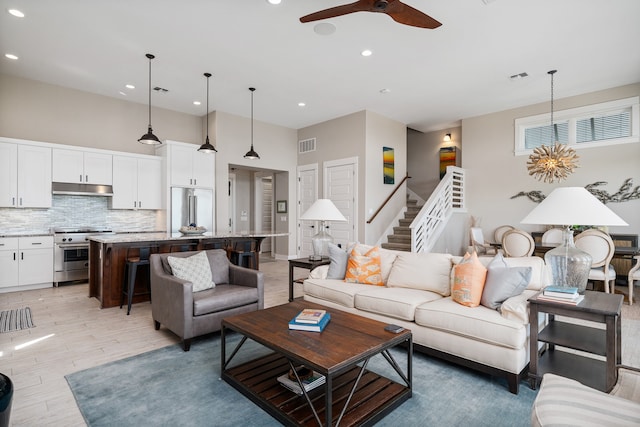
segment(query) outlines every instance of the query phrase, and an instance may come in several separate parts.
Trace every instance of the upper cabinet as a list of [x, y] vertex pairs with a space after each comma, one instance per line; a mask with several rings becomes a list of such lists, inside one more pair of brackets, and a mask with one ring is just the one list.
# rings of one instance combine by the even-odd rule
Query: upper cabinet
[[149, 209], [156, 210], [162, 208], [162, 188], [161, 169], [162, 165], [161, 158], [152, 156], [144, 157], [125, 156], [113, 155], [113, 169], [114, 173], [113, 186], [113, 195], [110, 206], [114, 209]]
[[165, 145], [158, 149], [159, 153], [166, 158], [168, 170], [167, 169], [169, 185], [174, 186], [194, 187], [203, 188], [213, 188], [215, 183], [215, 154], [206, 154], [198, 151], [198, 146], [194, 144], [179, 143], [171, 141], [167, 141]]
[[88, 151], [61, 149], [53, 148], [53, 182], [111, 185], [113, 183], [112, 166], [112, 155]]
[[0, 142], [0, 207], [31, 208], [50, 208], [52, 204], [51, 181], [51, 161], [52, 157], [51, 148], [41, 146]]

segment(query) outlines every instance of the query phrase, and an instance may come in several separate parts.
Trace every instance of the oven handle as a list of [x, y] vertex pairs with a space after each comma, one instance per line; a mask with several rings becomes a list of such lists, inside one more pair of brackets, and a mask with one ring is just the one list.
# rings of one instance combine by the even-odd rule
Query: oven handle
[[56, 244], [57, 247], [61, 249], [84, 249], [89, 247], [89, 245], [87, 244]]

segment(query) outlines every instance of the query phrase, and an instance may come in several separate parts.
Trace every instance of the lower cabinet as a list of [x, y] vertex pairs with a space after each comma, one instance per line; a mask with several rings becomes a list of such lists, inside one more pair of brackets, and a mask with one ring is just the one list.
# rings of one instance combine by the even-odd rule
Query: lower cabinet
[[50, 287], [53, 283], [53, 236], [38, 236], [36, 237], [18, 237], [0, 238], [0, 275], [0, 292], [15, 291], [24, 288], [31, 289], [39, 287]]

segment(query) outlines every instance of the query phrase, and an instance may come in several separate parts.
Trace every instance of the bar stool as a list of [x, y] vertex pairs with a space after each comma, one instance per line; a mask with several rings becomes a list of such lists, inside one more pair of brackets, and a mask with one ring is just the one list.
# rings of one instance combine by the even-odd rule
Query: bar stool
[[253, 269], [257, 269], [257, 254], [253, 240], [239, 240], [233, 242], [232, 249], [230, 255], [230, 261], [236, 265]]
[[[127, 310], [127, 315], [130, 314], [131, 307], [134, 294], [137, 270], [138, 266], [145, 266], [149, 267], [149, 259], [150, 255], [155, 248], [151, 246], [144, 246], [146, 247], [128, 248], [125, 260], [125, 265], [123, 283], [120, 304], [120, 309], [123, 305], [125, 296], [126, 294], [128, 303]], [[147, 268], [147, 283], [149, 287], [147, 291], [136, 294], [134, 295], [149, 295], [151, 300], [150, 275], [150, 268]], [[132, 251], [137, 251], [137, 256], [131, 253]]]

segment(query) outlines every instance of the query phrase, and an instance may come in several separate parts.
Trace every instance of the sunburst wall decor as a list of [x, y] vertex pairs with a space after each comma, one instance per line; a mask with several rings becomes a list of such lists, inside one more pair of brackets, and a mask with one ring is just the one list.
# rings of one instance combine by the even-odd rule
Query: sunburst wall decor
[[573, 149], [557, 142], [551, 147], [543, 145], [534, 149], [527, 162], [527, 168], [530, 176], [533, 176], [540, 181], [550, 183], [562, 181], [579, 166], [577, 161], [579, 157]]

